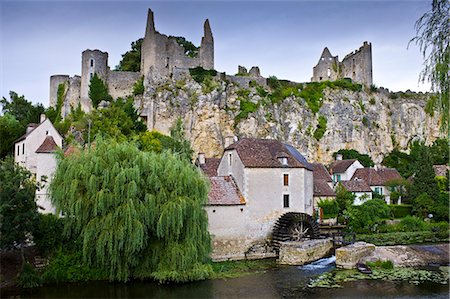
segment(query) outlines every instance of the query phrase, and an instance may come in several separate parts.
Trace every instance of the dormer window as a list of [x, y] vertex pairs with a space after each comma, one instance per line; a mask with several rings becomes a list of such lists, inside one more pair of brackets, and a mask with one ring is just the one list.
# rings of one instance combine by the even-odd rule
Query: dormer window
[[286, 157], [279, 157], [278, 159], [281, 164], [284, 165], [288, 165], [288, 158]]

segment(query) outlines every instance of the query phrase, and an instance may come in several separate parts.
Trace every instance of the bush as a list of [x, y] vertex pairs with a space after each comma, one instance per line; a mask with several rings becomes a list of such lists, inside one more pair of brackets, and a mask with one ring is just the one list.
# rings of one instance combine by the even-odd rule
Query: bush
[[347, 211], [348, 221], [348, 227], [356, 232], [374, 232], [378, 231], [379, 226], [383, 223], [385, 219], [390, 217], [390, 209], [386, 203], [382, 200], [378, 199], [373, 199], [365, 202], [359, 206], [354, 206], [350, 207]]
[[201, 67], [198, 67], [194, 68], [190, 68], [189, 70], [190, 74], [194, 81], [195, 81], [198, 83], [203, 83], [206, 77], [213, 77], [217, 75], [217, 71], [215, 70], [205, 70], [205, 69]]
[[[411, 205], [403, 204], [399, 205], [391, 204], [389, 206], [391, 210], [392, 216], [395, 218], [402, 218], [408, 215], [411, 215], [412, 213], [412, 207]], [[391, 193], [391, 201], [393, 196], [392, 194], [395, 192]]]
[[136, 81], [133, 87], [133, 94], [136, 95], [143, 95], [144, 93], [144, 83], [143, 85], [144, 80], [144, 76], [143, 76], [137, 81]]
[[318, 119], [318, 124], [315, 131], [314, 132], [314, 138], [318, 141], [322, 138], [326, 131], [327, 127], [327, 120], [324, 116], [320, 115]]
[[415, 216], [407, 215], [409, 216], [407, 216], [401, 220], [399, 226], [402, 228], [401, 231], [423, 231], [427, 229], [427, 224], [421, 219]]
[[330, 200], [324, 199], [326, 200], [320, 200], [318, 203], [318, 205], [321, 209], [322, 207], [323, 214], [323, 218], [325, 219], [337, 217], [337, 215], [339, 211], [339, 207], [336, 201], [334, 200]]
[[38, 275], [34, 268], [31, 264], [27, 262], [23, 266], [18, 278], [18, 285], [21, 287], [26, 288], [30, 288], [37, 287], [41, 285], [42, 281], [41, 277]]
[[448, 230], [446, 235], [430, 231], [422, 231], [418, 232], [397, 232], [389, 233], [367, 234], [356, 235], [356, 241], [362, 241], [370, 243], [376, 245], [380, 246], [389, 245], [399, 245], [416, 244], [425, 243], [448, 242], [449, 239]]
[[235, 123], [239, 123], [242, 119], [246, 119], [247, 118], [249, 113], [251, 113], [256, 112], [257, 108], [257, 104], [252, 102], [248, 100], [241, 100], [240, 103], [240, 111], [238, 115], [236, 116]]
[[32, 232], [35, 245], [42, 254], [47, 255], [55, 250], [62, 244], [62, 240], [63, 230], [64, 226], [63, 219], [56, 216], [52, 214], [39, 214], [38, 223], [35, 227], [34, 231]]

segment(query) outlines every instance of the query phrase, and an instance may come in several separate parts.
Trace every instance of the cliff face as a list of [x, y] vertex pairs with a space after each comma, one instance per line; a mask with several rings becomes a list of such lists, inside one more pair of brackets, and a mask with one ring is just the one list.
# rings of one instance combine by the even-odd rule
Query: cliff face
[[[190, 140], [195, 152], [204, 152], [207, 157], [220, 157], [223, 151], [225, 137], [229, 136], [277, 139], [292, 144], [311, 161], [329, 163], [332, 159], [332, 153], [341, 149], [355, 149], [361, 153], [368, 153], [376, 163], [380, 163], [384, 155], [388, 153], [396, 146], [402, 150], [407, 150], [410, 142], [417, 139], [430, 143], [446, 134], [440, 133], [438, 117], [428, 115], [424, 109], [428, 96], [424, 94], [409, 94], [393, 99], [389, 93], [382, 89], [376, 92], [364, 91], [353, 91], [340, 88], [327, 88], [323, 91], [322, 104], [317, 114], [313, 113], [303, 98], [292, 95], [275, 104], [255, 87], [244, 89], [235, 84], [216, 79], [200, 84], [187, 77], [177, 81], [171, 80], [159, 82], [146, 82], [146, 92], [138, 104], [147, 116], [148, 127], [166, 134], [179, 116], [183, 119], [186, 131], [186, 137]], [[318, 134], [314, 134], [319, 124], [319, 118], [326, 121], [326, 129], [322, 137]], [[251, 109], [246, 108], [250, 104]]]

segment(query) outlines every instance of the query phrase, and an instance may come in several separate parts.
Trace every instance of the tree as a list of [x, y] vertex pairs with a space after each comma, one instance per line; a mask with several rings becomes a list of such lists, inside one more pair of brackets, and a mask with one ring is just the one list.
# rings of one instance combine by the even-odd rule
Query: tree
[[181, 158], [186, 160], [191, 162], [193, 151], [190, 144], [190, 143], [185, 137], [184, 130], [184, 126], [182, 121], [181, 118], [178, 118], [174, 125], [170, 128], [170, 135], [173, 139], [174, 140], [172, 152], [175, 153], [179, 154]]
[[104, 101], [111, 102], [112, 100], [111, 96], [109, 94], [108, 89], [106, 85], [101, 78], [100, 79], [96, 73], [95, 73], [91, 79], [90, 81], [89, 90], [89, 98], [91, 99], [93, 107], [97, 108], [99, 103], [104, 100]]
[[352, 193], [346, 190], [342, 185], [343, 184], [339, 184], [336, 188], [336, 201], [338, 205], [339, 209], [338, 215], [338, 219], [344, 215], [344, 211], [353, 204], [355, 197]]
[[427, 81], [431, 83], [431, 90], [436, 91], [439, 95], [435, 102], [435, 106], [440, 113], [442, 122], [440, 127], [443, 131], [448, 133], [449, 119], [449, 110], [450, 82], [449, 78], [450, 70], [450, 4], [448, 0], [433, 0], [431, 10], [427, 12], [415, 22], [416, 36], [411, 39], [409, 43], [414, 42], [419, 47], [424, 59], [424, 68], [418, 77], [422, 82]]
[[44, 113], [45, 110], [41, 103], [33, 105], [30, 101], [26, 100], [24, 96], [19, 96], [15, 91], [10, 91], [10, 101], [3, 97], [0, 101], [0, 103], [2, 106], [2, 110], [4, 113], [8, 113], [13, 116], [18, 120], [21, 125], [23, 129], [23, 133], [25, 133], [26, 126], [30, 123], [39, 123], [40, 119], [40, 115]]
[[359, 206], [354, 206], [349, 208], [346, 213], [348, 217], [348, 226], [353, 230], [357, 232], [372, 232], [377, 231], [378, 226], [381, 220], [385, 219], [390, 217], [390, 209], [384, 200], [380, 199], [372, 199], [365, 202]]
[[430, 158], [429, 151], [425, 149], [420, 151], [419, 156], [417, 162], [415, 166], [416, 171], [415, 173], [414, 180], [408, 191], [408, 196], [413, 200], [418, 197], [424, 193], [426, 193], [433, 201], [438, 199], [439, 195], [439, 187], [435, 178], [435, 174], [434, 170], [432, 166], [432, 162]]
[[210, 239], [207, 227], [207, 216], [203, 206], [207, 199], [207, 182], [193, 165], [168, 153], [159, 154], [141, 151], [133, 144], [127, 142], [119, 143], [113, 140], [96, 139], [96, 146], [79, 154], [60, 158], [54, 178], [50, 186], [54, 206], [66, 216], [65, 231], [82, 242], [83, 246], [82, 251], [84, 260], [88, 265], [97, 266], [107, 271], [111, 280], [127, 281], [130, 277], [151, 278], [161, 281], [186, 281], [206, 278], [212, 269], [206, 264], [210, 250]]
[[429, 149], [430, 149], [430, 154], [433, 165], [441, 165], [449, 163], [449, 143], [447, 139], [443, 138], [440, 138], [435, 140]]
[[14, 153], [13, 145], [14, 141], [21, 136], [23, 132], [23, 128], [20, 124], [18, 120], [12, 115], [7, 113], [0, 117], [0, 159], [3, 159], [6, 155]]
[[122, 54], [122, 60], [120, 61], [118, 66], [116, 66], [116, 70], [121, 71], [129, 71], [138, 72], [140, 71], [141, 57], [141, 50], [143, 39], [141, 38], [131, 43], [131, 50], [126, 52], [127, 53]]
[[344, 160], [345, 159], [356, 159], [365, 167], [373, 167], [374, 163], [370, 156], [366, 154], [361, 154], [357, 151], [353, 149], [340, 149], [340, 150], [332, 154], [335, 159], [337, 154], [341, 154]]
[[29, 171], [15, 163], [13, 157], [8, 157], [0, 162], [0, 219], [1, 224], [0, 229], [1, 233], [0, 246], [1, 249], [8, 249], [21, 248], [25, 243], [27, 239], [30, 235], [36, 223], [38, 215], [35, 199], [36, 184], [31, 179], [32, 175]]

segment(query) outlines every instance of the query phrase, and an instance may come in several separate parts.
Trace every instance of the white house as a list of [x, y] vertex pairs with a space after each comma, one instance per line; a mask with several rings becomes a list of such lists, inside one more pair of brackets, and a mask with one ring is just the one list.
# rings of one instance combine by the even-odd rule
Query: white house
[[15, 161], [30, 171], [36, 177], [36, 182], [44, 186], [36, 191], [36, 200], [41, 212], [48, 213], [54, 212], [49, 200], [48, 193], [48, 186], [51, 180], [52, 175], [56, 168], [56, 159], [55, 152], [57, 148], [61, 148], [63, 139], [53, 125], [50, 120], [45, 118], [45, 115], [41, 115], [41, 122], [38, 124], [29, 124], [26, 133], [14, 142], [14, 153]]
[[197, 162], [205, 174], [209, 176], [211, 183], [211, 190], [209, 194], [209, 203], [205, 206], [208, 216], [210, 234], [212, 235], [213, 247], [212, 258], [216, 260], [251, 258], [255, 248], [260, 248], [266, 245], [271, 234], [276, 220], [286, 212], [300, 212], [312, 215], [313, 209], [313, 179], [312, 168], [303, 156], [291, 146], [274, 140], [244, 138], [225, 148], [221, 161], [206, 159], [201, 154]]
[[329, 167], [329, 171], [332, 176], [333, 180], [335, 184], [342, 181], [347, 181], [351, 179], [357, 169], [365, 168], [364, 167], [358, 160], [354, 159], [350, 159], [342, 160], [342, 156], [337, 154], [336, 158], [336, 162], [335, 160]]
[[356, 205], [360, 205], [366, 201], [372, 199], [372, 190], [368, 184], [365, 181], [361, 180], [351, 180], [349, 181], [341, 181], [340, 184], [348, 191], [355, 195], [355, 198], [353, 204]]

